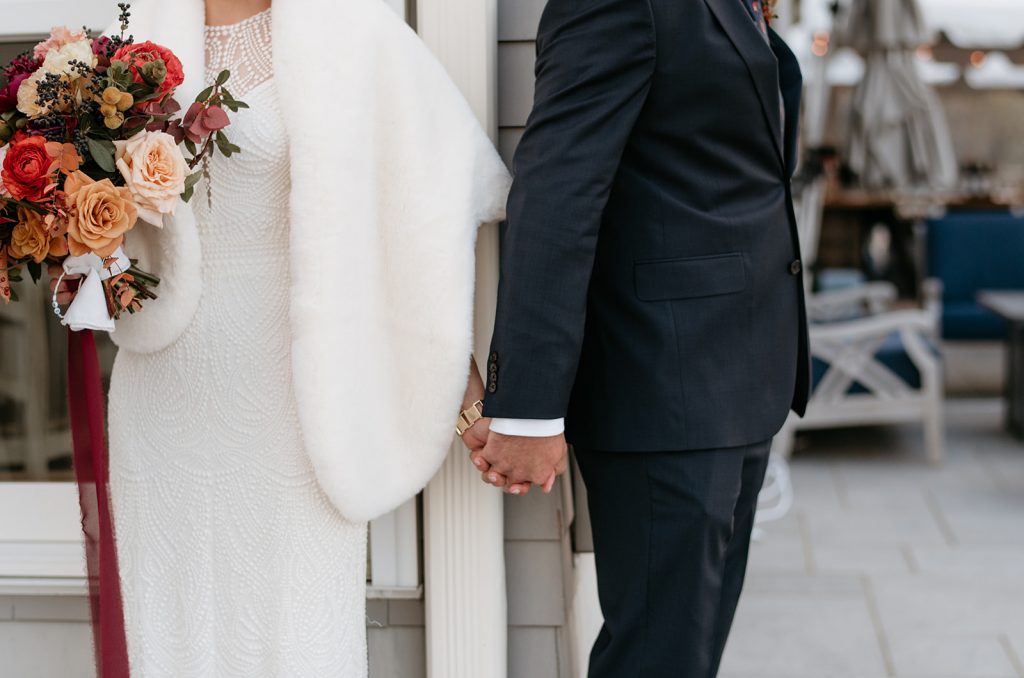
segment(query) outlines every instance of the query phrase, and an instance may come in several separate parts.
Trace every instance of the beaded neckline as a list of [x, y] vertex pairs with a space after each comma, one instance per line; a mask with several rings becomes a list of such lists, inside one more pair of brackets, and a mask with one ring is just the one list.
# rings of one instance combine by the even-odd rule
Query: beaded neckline
[[268, 8], [260, 12], [240, 21], [230, 24], [206, 25], [205, 29], [207, 33], [231, 33], [247, 27], [250, 25], [259, 23], [268, 18], [271, 14], [272, 8]]

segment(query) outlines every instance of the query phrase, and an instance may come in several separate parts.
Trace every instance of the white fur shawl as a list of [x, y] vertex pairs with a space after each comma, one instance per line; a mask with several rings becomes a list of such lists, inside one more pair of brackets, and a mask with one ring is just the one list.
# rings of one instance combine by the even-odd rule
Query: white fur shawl
[[[322, 487], [340, 511], [351, 520], [369, 520], [392, 509], [422, 489], [441, 465], [453, 439], [453, 428], [466, 380], [471, 345], [475, 237], [478, 224], [502, 218], [509, 175], [465, 100], [420, 39], [380, 0], [274, 0], [273, 49], [275, 80], [287, 122], [291, 153], [291, 316], [294, 387], [305, 444]], [[162, 278], [158, 300], [148, 303], [142, 313], [120, 320], [113, 338], [123, 351], [158, 352], [175, 341], [190, 323], [201, 297], [200, 243], [191, 209], [185, 208], [161, 231], [142, 224], [129, 234], [127, 252]], [[187, 78], [177, 97], [185, 108], [204, 85], [204, 0], [146, 0], [133, 7], [131, 32], [140, 40], [152, 40], [172, 48], [183, 62]]]

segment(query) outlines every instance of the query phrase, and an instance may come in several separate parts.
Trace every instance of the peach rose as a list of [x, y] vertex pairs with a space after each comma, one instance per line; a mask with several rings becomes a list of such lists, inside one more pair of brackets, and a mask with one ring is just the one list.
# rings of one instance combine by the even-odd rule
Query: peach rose
[[144, 131], [125, 141], [115, 141], [116, 151], [116, 165], [124, 178], [138, 209], [140, 218], [158, 227], [163, 227], [163, 214], [174, 214], [181, 195], [185, 189], [185, 181], [188, 168], [180, 149], [171, 135], [157, 131]]
[[17, 109], [30, 118], [37, 118], [43, 116], [48, 112], [47, 107], [38, 105], [38, 85], [46, 73], [40, 69], [24, 80], [19, 87], [17, 94]]
[[19, 220], [12, 232], [9, 252], [15, 259], [30, 258], [37, 263], [42, 263], [49, 254], [58, 254], [51, 251], [51, 240], [42, 216], [34, 211], [23, 207], [18, 207]]
[[36, 45], [32, 54], [36, 60], [43, 60], [51, 49], [59, 49], [64, 46], [72, 43], [89, 40], [87, 34], [82, 31], [73, 31], [67, 27], [63, 26], [57, 26], [52, 29], [50, 38]]
[[65, 183], [65, 189], [70, 216], [68, 224], [69, 247], [71, 255], [78, 256], [91, 252], [101, 257], [110, 256], [123, 242], [125, 233], [134, 227], [139, 213], [127, 187], [116, 187], [109, 179], [94, 181], [82, 172], [78, 171], [68, 177]]

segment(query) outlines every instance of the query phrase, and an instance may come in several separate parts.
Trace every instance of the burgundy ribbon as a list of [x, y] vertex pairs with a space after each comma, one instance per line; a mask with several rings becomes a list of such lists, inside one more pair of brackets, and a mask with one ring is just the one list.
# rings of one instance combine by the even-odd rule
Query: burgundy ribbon
[[108, 481], [107, 448], [105, 434], [104, 400], [98, 356], [94, 336], [91, 331], [68, 331], [68, 366], [69, 408], [73, 445], [73, 462], [79, 493], [84, 538], [97, 678], [129, 678], [129, 671], [123, 609]]

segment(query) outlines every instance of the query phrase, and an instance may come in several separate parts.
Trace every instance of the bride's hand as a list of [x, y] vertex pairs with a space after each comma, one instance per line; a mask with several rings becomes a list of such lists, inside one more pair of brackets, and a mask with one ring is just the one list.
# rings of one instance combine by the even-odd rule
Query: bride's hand
[[463, 442], [468, 449], [473, 453], [481, 451], [486, 445], [489, 435], [491, 418], [482, 418], [475, 423], [472, 427], [465, 432], [462, 438]]
[[57, 282], [63, 272], [63, 268], [57, 264], [48, 264], [49, 284], [51, 295], [56, 289], [58, 303], [62, 305], [67, 305], [71, 303], [76, 296], [81, 277], [77, 275], [73, 276], [65, 276], [60, 284], [60, 288], [57, 290]]
[[[471, 356], [470, 361], [469, 378], [463, 400], [462, 409], [467, 410], [477, 402], [483, 400], [485, 393], [482, 379], [474, 359]], [[484, 418], [479, 420], [469, 429], [465, 432], [462, 438], [463, 442], [472, 453], [483, 449], [487, 442], [490, 426], [490, 418]]]

